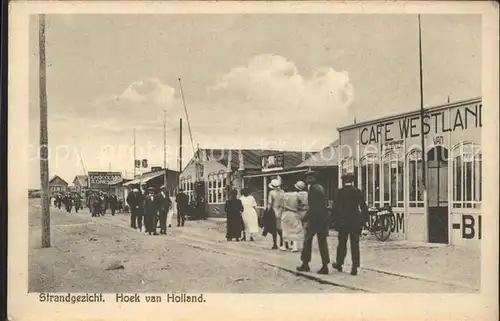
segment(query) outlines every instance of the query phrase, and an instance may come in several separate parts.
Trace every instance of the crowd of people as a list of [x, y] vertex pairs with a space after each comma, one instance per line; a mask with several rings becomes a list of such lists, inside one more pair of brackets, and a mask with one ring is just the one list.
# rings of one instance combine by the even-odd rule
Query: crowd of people
[[306, 182], [298, 181], [292, 186], [281, 186], [279, 179], [273, 179], [269, 185], [270, 190], [266, 207], [261, 218], [257, 213], [257, 204], [254, 198], [247, 189], [242, 189], [242, 194], [239, 198], [236, 190], [232, 191], [230, 199], [226, 202], [225, 207], [227, 218], [226, 240], [246, 241], [248, 236], [250, 242], [254, 241], [261, 228], [263, 236], [272, 235], [272, 249], [279, 249], [283, 251], [297, 252], [301, 251], [301, 265], [297, 267], [298, 271], [309, 272], [313, 240], [316, 235], [323, 265], [317, 273], [322, 274], [328, 274], [330, 259], [327, 241], [330, 226], [333, 225], [338, 232], [338, 243], [336, 255], [336, 261], [332, 263], [334, 269], [341, 272], [346, 256], [347, 242], [350, 238], [352, 263], [351, 275], [357, 275], [360, 263], [359, 239], [363, 228], [368, 219], [368, 209], [362, 192], [353, 184], [354, 174], [345, 174], [342, 178], [344, 186], [338, 191], [333, 204], [331, 215], [326, 206], [326, 200], [324, 188], [317, 182], [317, 172], [309, 171], [306, 174]]
[[80, 193], [74, 192], [70, 192], [66, 191], [68, 192], [63, 192], [55, 193], [52, 198], [53, 198], [53, 205], [59, 209], [64, 206], [64, 209], [70, 214], [74, 208], [76, 212], [83, 209], [83, 205], [82, 198]]
[[[170, 194], [166, 186], [162, 186], [157, 193], [154, 187], [140, 188], [134, 188], [128, 196], [126, 201], [130, 209], [130, 226], [137, 230], [142, 231], [144, 225], [144, 231], [150, 235], [167, 234], [167, 226], [171, 228], [171, 222], [174, 212], [177, 212], [177, 226], [183, 228], [189, 208], [189, 198], [181, 189], [176, 196], [175, 201], [176, 205], [174, 209], [173, 202], [174, 200], [170, 198]], [[160, 234], [156, 231], [159, 222]]]

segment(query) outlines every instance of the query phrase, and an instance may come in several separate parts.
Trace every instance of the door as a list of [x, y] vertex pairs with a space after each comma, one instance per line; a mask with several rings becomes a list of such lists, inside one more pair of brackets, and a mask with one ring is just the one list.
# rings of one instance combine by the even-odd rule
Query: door
[[429, 243], [442, 243], [447, 244], [449, 239], [448, 230], [449, 219], [448, 202], [448, 150], [441, 146], [436, 146], [429, 151], [427, 155], [428, 165], [427, 176], [428, 198], [428, 227]]

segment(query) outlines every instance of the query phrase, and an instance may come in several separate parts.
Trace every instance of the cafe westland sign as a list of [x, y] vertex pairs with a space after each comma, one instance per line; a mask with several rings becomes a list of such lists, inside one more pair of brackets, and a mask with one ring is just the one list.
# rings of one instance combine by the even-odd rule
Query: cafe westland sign
[[279, 154], [274, 154], [261, 157], [261, 168], [262, 172], [266, 172], [282, 170], [284, 169], [284, 153], [277, 153]]
[[[425, 136], [429, 135], [433, 137], [437, 137], [435, 144], [442, 143], [442, 137], [445, 133], [472, 128], [477, 128], [482, 127], [482, 103], [478, 103], [452, 108], [426, 112], [423, 119], [424, 131]], [[383, 143], [386, 148], [391, 149], [401, 148], [404, 140], [420, 137], [421, 129], [420, 115], [406, 117], [396, 120], [387, 121], [361, 128], [359, 134], [359, 140], [362, 145], [378, 144]]]

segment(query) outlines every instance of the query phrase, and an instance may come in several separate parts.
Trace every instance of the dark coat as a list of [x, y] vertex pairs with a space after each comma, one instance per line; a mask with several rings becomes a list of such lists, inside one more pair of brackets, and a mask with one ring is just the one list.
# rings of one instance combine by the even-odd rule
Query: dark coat
[[263, 236], [267, 236], [268, 232], [272, 234], [276, 232], [276, 226], [277, 228], [276, 220], [276, 216], [274, 210], [271, 208], [264, 210], [264, 212], [261, 220], [260, 221], [263, 228], [263, 232], [262, 234]]
[[126, 201], [132, 211], [137, 211], [142, 214], [143, 210], [143, 195], [138, 192], [131, 192], [127, 197]]
[[183, 193], [179, 193], [176, 195], [176, 199], [177, 207], [179, 208], [186, 209], [188, 206], [189, 200], [188, 196], [185, 193], [181, 192]]
[[243, 205], [240, 199], [229, 199], [225, 204], [225, 210], [227, 218], [227, 229], [226, 238], [240, 238], [242, 230], [244, 229], [242, 215], [243, 209]]
[[154, 195], [145, 195], [144, 198], [144, 210], [146, 227], [146, 231], [149, 232], [155, 232], [156, 230], [157, 218], [158, 209], [157, 200], [156, 200]]
[[308, 228], [313, 232], [317, 233], [322, 232], [328, 232], [328, 228], [329, 218], [328, 211], [326, 205], [326, 200], [324, 188], [318, 183], [316, 183], [310, 186], [308, 194], [308, 210], [303, 219], [303, 221], [307, 223]]
[[160, 215], [167, 215], [168, 212], [171, 206], [171, 201], [169, 196], [168, 193], [165, 193], [165, 197], [161, 192], [159, 194], [158, 192], [155, 196], [156, 201], [158, 210]]
[[359, 232], [364, 224], [368, 221], [368, 209], [362, 192], [354, 186], [346, 186], [339, 190], [334, 201], [332, 212], [332, 218], [335, 229], [340, 230], [345, 230], [349, 232]]

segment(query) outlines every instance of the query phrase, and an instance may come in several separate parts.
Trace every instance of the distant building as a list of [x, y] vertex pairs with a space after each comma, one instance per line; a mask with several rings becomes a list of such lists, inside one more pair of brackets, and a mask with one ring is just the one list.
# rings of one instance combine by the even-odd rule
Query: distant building
[[88, 188], [88, 176], [86, 175], [76, 175], [73, 181], [73, 185], [74, 191], [78, 192], [79, 193], [84, 193]]
[[68, 187], [68, 183], [58, 175], [55, 175], [50, 179], [49, 184], [51, 194], [57, 192], [63, 192], [67, 191]]
[[[190, 201], [195, 201], [202, 197], [205, 201], [205, 210], [208, 216], [224, 216], [224, 204], [228, 197], [230, 189], [236, 189], [240, 194], [242, 187], [248, 187], [255, 198], [259, 206], [263, 206], [264, 199], [263, 178], [261, 174], [263, 158], [264, 156], [273, 155], [278, 153], [282, 154], [283, 166], [287, 168], [294, 167], [303, 161], [301, 152], [282, 152], [274, 150], [246, 149], [241, 150], [205, 149], [200, 149], [197, 153], [199, 160], [193, 158], [183, 170], [180, 176], [180, 187], [189, 198]], [[264, 167], [270, 169], [280, 165], [276, 163], [267, 162]], [[265, 173], [262, 175], [274, 175], [271, 173]]]
[[[127, 182], [122, 185], [128, 189], [137, 188], [142, 184], [148, 187], [153, 187], [158, 191], [163, 184], [164, 186], [164, 177], [165, 172], [162, 168], [161, 170], [155, 169], [156, 170], [136, 175], [134, 179]], [[179, 180], [179, 172], [170, 169], [166, 169], [167, 179], [166, 185], [171, 195], [175, 194]]]

